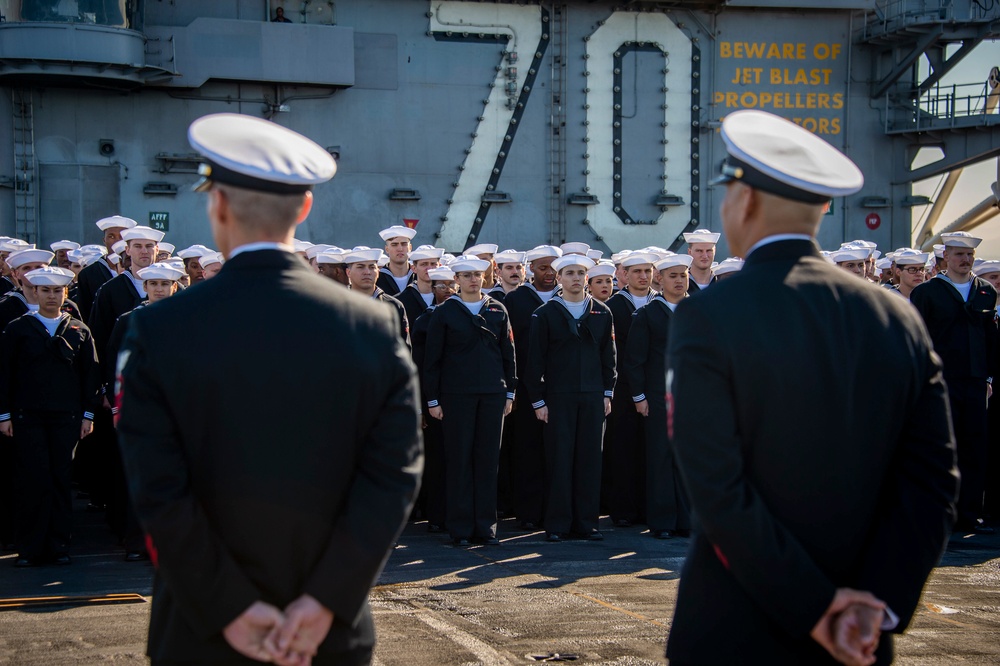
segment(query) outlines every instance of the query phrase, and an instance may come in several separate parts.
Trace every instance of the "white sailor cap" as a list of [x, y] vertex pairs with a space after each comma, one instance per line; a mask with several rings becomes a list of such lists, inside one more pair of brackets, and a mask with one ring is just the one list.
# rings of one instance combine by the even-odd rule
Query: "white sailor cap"
[[484, 254], [495, 255], [498, 250], [498, 245], [487, 243], [478, 244], [468, 248], [462, 253], [465, 255], [474, 255], [476, 256]]
[[36, 246], [20, 239], [12, 238], [0, 243], [0, 251], [13, 252], [28, 249], [32, 249]]
[[432, 281], [454, 281], [455, 277], [454, 271], [449, 267], [443, 266], [428, 270], [428, 278]]
[[112, 252], [116, 254], [120, 255], [126, 250], [127, 244], [125, 240], [119, 240], [112, 245]]
[[298, 194], [310, 190], [316, 185], [330, 180], [336, 172], [336, 163], [329, 152], [303, 135], [270, 121], [239, 114], [221, 113], [201, 117], [191, 124], [188, 131], [189, 144], [206, 159], [198, 170], [203, 179], [195, 185], [195, 191], [206, 191], [216, 182], [248, 189], [278, 194]]
[[199, 258], [199, 264], [204, 268], [216, 264], [222, 264], [223, 260], [222, 253], [215, 251], [204, 255]]
[[753, 188], [793, 200], [814, 204], [822, 204], [833, 198], [857, 193], [864, 185], [863, 173], [846, 155], [821, 138], [789, 120], [760, 110], [745, 109], [728, 114], [722, 124], [721, 133], [729, 155], [722, 164], [720, 176], [714, 180], [713, 184], [725, 183], [737, 180]]
[[[67, 254], [72, 262], [81, 264], [80, 265], [82, 269], [102, 259], [104, 255], [96, 252], [87, 252], [82, 250], [78, 250]], [[78, 258], [74, 258], [74, 254], [77, 255]]]
[[316, 260], [318, 264], [342, 265], [344, 262], [344, 258], [351, 252], [348, 250], [343, 250], [338, 248], [325, 251], [316, 255]]
[[77, 250], [80, 248], [80, 244], [72, 241], [66, 240], [61, 240], [50, 244], [51, 251], [55, 252], [61, 250]]
[[[658, 246], [648, 246], [638, 251], [642, 252], [666, 256], [674, 254], [674, 252]], [[700, 241], [703, 242], [708, 242], [706, 241]]]
[[893, 262], [892, 258], [887, 256], [875, 262], [875, 267], [881, 270], [885, 270], [890, 268]]
[[182, 271], [186, 272], [183, 259], [176, 257], [171, 257], [158, 263], [163, 263], [168, 264]]
[[342, 263], [346, 264], [361, 263], [378, 262], [383, 255], [382, 249], [373, 249], [362, 246], [358, 246], [344, 255]]
[[621, 260], [621, 265], [627, 268], [640, 265], [649, 264], [653, 264], [661, 258], [658, 255], [653, 253], [639, 252], [631, 252]]
[[177, 257], [184, 259], [199, 258], [205, 255], [213, 252], [213, 250], [204, 245], [196, 244], [177, 252]]
[[683, 234], [685, 242], [689, 244], [700, 243], [704, 243], [717, 244], [720, 238], [721, 234], [716, 232], [712, 232], [706, 229], [698, 229], [692, 232], [687, 232]]
[[311, 259], [316, 258], [319, 253], [341, 249], [329, 244], [314, 244], [306, 250], [306, 258]]
[[616, 253], [613, 253], [611, 257], [612, 262], [616, 265], [620, 265], [625, 257], [632, 253], [632, 250], [623, 250]]
[[712, 268], [713, 275], [720, 275], [739, 271], [743, 268], [744, 260], [738, 257], [729, 257], [720, 262]]
[[831, 260], [835, 263], [842, 263], [852, 261], [863, 261], [867, 260], [869, 256], [869, 252], [868, 248], [842, 248], [830, 253]]
[[615, 265], [612, 263], [604, 261], [599, 261], [593, 268], [588, 271], [588, 278], [592, 279], [598, 277], [610, 277], [614, 276], [616, 269]]
[[393, 238], [400, 237], [404, 237], [411, 241], [416, 234], [416, 230], [408, 227], [399, 225], [394, 225], [379, 232], [379, 235], [382, 240], [387, 242]]
[[389, 256], [383, 252], [377, 261], [377, 265], [381, 268], [385, 267], [389, 264], [390, 260]]
[[175, 245], [171, 243], [160, 241], [157, 246], [158, 252], [165, 252], [169, 255], [174, 253], [176, 249]]
[[525, 261], [525, 253], [510, 249], [508, 249], [498, 253], [494, 256], [494, 261], [498, 266], [503, 264], [512, 263], [523, 264]]
[[689, 269], [693, 261], [693, 256], [686, 254], [674, 254], [661, 259], [660, 259], [654, 263], [656, 271], [662, 271], [671, 268], [683, 266]]
[[306, 253], [314, 244], [308, 241], [297, 239], [293, 239], [293, 244], [294, 252], [299, 253]]
[[437, 248], [431, 245], [422, 245], [409, 253], [409, 258], [410, 262], [414, 262], [427, 259], [435, 259], [440, 261], [441, 257], [444, 253], [444, 248]]
[[580, 242], [568, 242], [561, 245], [560, 249], [564, 255], [569, 254], [580, 254], [586, 256], [590, 250], [590, 245]]
[[544, 258], [557, 258], [562, 256], [562, 250], [558, 247], [547, 245], [539, 245], [525, 253], [525, 261], [529, 263]]
[[167, 280], [176, 281], [181, 279], [186, 275], [185, 271], [179, 269], [170, 263], [163, 262], [154, 263], [149, 266], [136, 271], [136, 276], [143, 281], [148, 280]]
[[117, 253], [113, 252], [106, 256], [108, 260], [111, 264], [116, 265], [116, 266], [121, 263], [121, 256]]
[[945, 247], [975, 248], [982, 242], [982, 238], [974, 237], [970, 233], [962, 231], [941, 234], [941, 240]]
[[70, 270], [57, 267], [45, 266], [25, 273], [25, 277], [32, 286], [66, 286], [70, 284], [74, 277], [74, 273]]
[[931, 247], [933, 247], [934, 255], [936, 258], [943, 259], [943, 253], [945, 245], [941, 244], [935, 244]]
[[870, 258], [877, 259], [880, 254], [876, 249], [877, 245], [873, 242], [861, 240], [854, 240], [849, 242], [843, 243], [839, 248], [843, 250], [858, 249], [863, 249], [868, 251], [868, 257]]
[[83, 252], [87, 252], [91, 253], [96, 252], [102, 255], [106, 255], [108, 251], [106, 247], [102, 244], [87, 244], [78, 249]]
[[925, 252], [921, 252], [916, 250], [904, 250], [897, 253], [892, 261], [898, 265], [923, 265], [927, 263], [929, 254]]
[[1000, 261], [996, 260], [984, 260], [978, 269], [974, 269], [974, 273], [978, 276], [980, 276], [992, 273], [1000, 272]]
[[586, 254], [588, 257], [598, 263], [602, 258], [604, 253], [600, 250], [594, 249], [589, 249]]
[[127, 229], [136, 227], [139, 224], [134, 220], [130, 218], [117, 215], [106, 217], [101, 219], [96, 222], [96, 225], [100, 230], [105, 231], [111, 228], [120, 228]]
[[442, 264], [446, 265], [450, 265], [450, 263], [454, 261], [457, 257], [455, 255], [445, 252], [442, 256], [441, 260]]
[[589, 258], [585, 254], [571, 253], [563, 255], [552, 262], [552, 268], [559, 272], [568, 267], [581, 267], [588, 271], [595, 266], [595, 262]]
[[461, 255], [449, 264], [448, 268], [457, 274], [460, 272], [486, 271], [491, 265], [491, 261], [480, 259], [474, 255]]
[[29, 263], [38, 263], [49, 264], [54, 257], [54, 253], [46, 250], [31, 248], [33, 249], [25, 249], [13, 252], [9, 255], [6, 261], [10, 268], [16, 268]]
[[127, 242], [134, 240], [150, 240], [157, 243], [162, 240], [165, 235], [164, 232], [142, 225], [130, 228], [122, 232], [122, 239]]

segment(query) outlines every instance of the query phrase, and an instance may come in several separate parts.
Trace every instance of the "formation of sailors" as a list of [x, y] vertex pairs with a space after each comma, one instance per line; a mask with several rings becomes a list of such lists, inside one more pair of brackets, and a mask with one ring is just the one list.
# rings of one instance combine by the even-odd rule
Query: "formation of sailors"
[[[318, 272], [363, 297], [381, 301], [396, 312], [400, 335], [409, 345], [420, 376], [426, 457], [423, 487], [415, 516], [427, 521], [430, 532], [446, 532], [456, 545], [496, 544], [498, 516], [514, 517], [524, 530], [544, 530], [549, 542], [575, 538], [601, 540], [598, 517], [607, 513], [616, 527], [647, 525], [651, 536], [662, 539], [690, 536], [691, 514], [669, 441], [665, 366], [671, 319], [679, 303], [738, 273], [744, 263], [738, 257], [715, 261], [719, 234], [702, 229], [684, 234], [687, 250], [681, 255], [656, 246], [618, 252], [608, 257], [580, 242], [499, 251], [495, 244], [477, 244], [456, 257], [428, 244], [412, 248], [413, 228], [392, 226], [379, 232], [383, 247], [341, 247], [297, 241], [294, 250]], [[0, 542], [18, 551], [17, 566], [69, 562], [71, 482], [74, 476], [96, 510], [104, 509], [131, 562], [147, 559], [143, 536], [130, 507], [114, 429], [116, 360], [131, 312], [214, 276], [225, 264], [221, 254], [199, 244], [177, 251], [160, 232], [119, 215], [95, 223], [104, 236], [101, 246], [59, 241], [45, 251], [18, 239], [0, 238], [0, 435], [11, 437], [12, 445], [0, 446]], [[961, 232], [945, 234], [933, 253], [903, 247], [882, 257], [874, 242], [855, 240], [823, 255], [838, 266], [909, 299], [922, 314], [944, 366], [949, 387], [962, 477], [960, 528], [987, 532], [984, 515], [1000, 515], [998, 456], [988, 445], [1000, 430], [1000, 409], [990, 409], [981, 384], [991, 382], [1000, 359], [996, 288], [1000, 281], [1000, 261], [976, 261], [978, 238]]]

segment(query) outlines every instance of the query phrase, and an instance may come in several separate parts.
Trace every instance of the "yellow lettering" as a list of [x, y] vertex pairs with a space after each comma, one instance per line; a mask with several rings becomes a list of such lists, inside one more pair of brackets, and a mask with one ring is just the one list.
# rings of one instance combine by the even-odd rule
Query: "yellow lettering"
[[813, 54], [816, 59], [820, 60], [824, 60], [830, 57], [830, 49], [829, 45], [822, 43], [817, 43], [813, 50]]
[[726, 100], [726, 108], [738, 108], [738, 94], [735, 92], [728, 92], [725, 94]]
[[843, 97], [843, 93], [837, 93], [833, 95], [833, 109], [842, 109], [844, 105]]
[[756, 58], [758, 59], [763, 57], [765, 44], [763, 43], [750, 43], [744, 45], [746, 52], [746, 56], [749, 58]]
[[831, 121], [831, 134], [841, 134], [840, 118], [832, 118]]
[[766, 56], [768, 59], [773, 58], [781, 58], [781, 52], [779, 47], [777, 43], [772, 43], [769, 48]]
[[720, 58], [728, 58], [732, 57], [732, 51], [730, 42], [720, 42], [720, 46], [719, 55]]
[[819, 118], [819, 128], [818, 130], [819, 134], [829, 134], [829, 119], [825, 118]]
[[807, 130], [814, 133], [816, 132], [818, 128], [817, 123], [815, 118], [804, 118], [802, 124], [802, 126]]
[[804, 108], [804, 106], [802, 102], [802, 94], [800, 93], [795, 93], [795, 104], [794, 108], [799, 109]]
[[724, 101], [725, 93], [720, 91], [716, 91], [713, 95], [713, 104], [719, 104]]
[[782, 82], [782, 73], [780, 69], [776, 68], [772, 68], [770, 71], [770, 83], [773, 85], [780, 85]]
[[785, 95], [779, 93], [774, 96], [774, 108], [777, 109], [785, 108], [783, 102]]
[[792, 83], [793, 85], [804, 84], [808, 84], [808, 78], [805, 69], [798, 69], [795, 75], [794, 80]]
[[794, 44], [787, 43], [783, 44], [782, 55], [783, 59], [794, 59], [795, 48]]
[[808, 93], [806, 97], [806, 104], [807, 108], [812, 109], [816, 108], [816, 93]]
[[803, 43], [798, 43], [796, 51], [796, 58], [802, 60], [806, 59], [806, 45]]
[[772, 102], [773, 94], [768, 92], [761, 92], [759, 95], [759, 103], [762, 109]]
[[825, 93], [818, 93], [818, 107], [822, 109], [830, 109], [830, 95]]
[[833, 43], [831, 46], [831, 58], [836, 59], [839, 55], [841, 51], [842, 45], [838, 43]]
[[758, 101], [757, 94], [750, 92], [745, 92], [740, 98], [740, 105], [744, 108], [756, 108]]

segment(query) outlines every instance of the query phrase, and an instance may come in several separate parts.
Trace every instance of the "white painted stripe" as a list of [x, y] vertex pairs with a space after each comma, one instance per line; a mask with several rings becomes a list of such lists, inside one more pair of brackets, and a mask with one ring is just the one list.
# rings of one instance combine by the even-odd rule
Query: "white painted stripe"
[[512, 664], [506, 657], [489, 645], [474, 636], [427, 612], [415, 614], [415, 617], [471, 653], [476, 657], [478, 663], [484, 666], [507, 666]]

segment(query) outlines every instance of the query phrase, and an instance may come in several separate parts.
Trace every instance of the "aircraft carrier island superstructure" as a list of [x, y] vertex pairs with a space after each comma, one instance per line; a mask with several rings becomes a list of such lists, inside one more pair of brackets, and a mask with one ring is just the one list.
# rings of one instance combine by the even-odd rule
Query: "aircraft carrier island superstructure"
[[[719, 229], [719, 193], [708, 185], [725, 153], [717, 128], [727, 113], [750, 107], [786, 116], [847, 152], [867, 175], [861, 193], [834, 201], [819, 238], [828, 247], [853, 238], [872, 239], [885, 249], [933, 242], [932, 223], [914, 229], [913, 208], [927, 203], [910, 185], [1000, 154], [996, 68], [968, 85], [942, 85], [941, 79], [979, 43], [1000, 33], [1000, 3], [990, 0], [813, 0], [502, 2], [419, 0], [0, 0], [0, 110], [0, 153], [0, 233], [43, 244], [64, 238], [96, 242], [95, 219], [119, 213], [164, 230], [177, 246], [211, 241], [201, 197], [190, 190], [199, 164], [185, 137], [192, 119], [216, 111], [262, 116], [303, 133], [327, 147], [340, 163], [338, 177], [318, 190], [314, 212], [297, 234], [300, 239], [346, 246], [378, 244], [377, 229], [402, 222], [416, 228], [414, 245], [432, 243], [456, 252], [481, 241], [519, 249], [576, 239], [608, 251], [652, 245], [676, 249], [692, 228]], [[989, 197], [956, 224], [969, 229], [997, 212]], [[939, 147], [943, 159], [914, 169], [914, 156], [923, 147]], [[280, 7], [288, 22], [274, 21]]]

